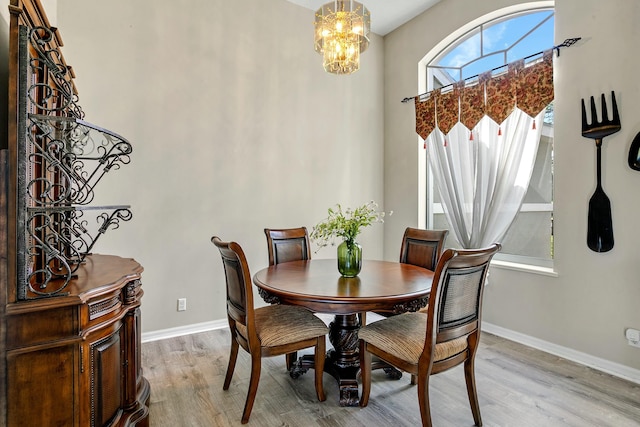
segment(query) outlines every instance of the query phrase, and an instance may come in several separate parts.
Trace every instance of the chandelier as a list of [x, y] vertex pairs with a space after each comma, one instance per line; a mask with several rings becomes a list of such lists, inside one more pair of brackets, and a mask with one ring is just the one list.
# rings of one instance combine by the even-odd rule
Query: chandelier
[[337, 74], [350, 74], [358, 70], [360, 65], [360, 54], [368, 48], [370, 28], [370, 12], [363, 4], [352, 0], [336, 0], [326, 4], [315, 12], [315, 51], [323, 55], [323, 65], [326, 72]]

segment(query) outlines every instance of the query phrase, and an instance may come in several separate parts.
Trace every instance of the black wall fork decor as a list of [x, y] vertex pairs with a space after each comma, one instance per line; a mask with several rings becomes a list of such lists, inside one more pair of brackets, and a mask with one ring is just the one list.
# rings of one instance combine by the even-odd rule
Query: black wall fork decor
[[601, 185], [601, 147], [603, 138], [617, 132], [621, 129], [621, 123], [614, 93], [612, 90], [613, 119], [609, 121], [605, 96], [601, 95], [602, 120], [598, 121], [594, 97], [590, 97], [591, 115], [591, 124], [588, 125], [584, 98], [581, 102], [582, 110], [582, 137], [594, 139], [596, 144], [597, 187], [589, 202], [587, 241], [588, 247], [595, 252], [606, 252], [612, 249], [614, 245], [614, 239], [612, 223], [611, 204]]

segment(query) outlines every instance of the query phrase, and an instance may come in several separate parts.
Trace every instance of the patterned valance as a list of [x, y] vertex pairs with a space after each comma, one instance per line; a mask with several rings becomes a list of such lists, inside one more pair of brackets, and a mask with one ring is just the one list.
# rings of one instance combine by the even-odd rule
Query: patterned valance
[[462, 82], [454, 84], [451, 90], [443, 93], [438, 88], [427, 95], [415, 97], [416, 121], [416, 132], [425, 140], [437, 126], [446, 135], [458, 121], [471, 131], [485, 115], [500, 125], [516, 107], [533, 118], [544, 109], [554, 98], [553, 77], [553, 50], [549, 49], [542, 54], [542, 58], [525, 67], [524, 60], [519, 60], [507, 65], [507, 72], [492, 77], [490, 71], [479, 75], [477, 80], [467, 85]]

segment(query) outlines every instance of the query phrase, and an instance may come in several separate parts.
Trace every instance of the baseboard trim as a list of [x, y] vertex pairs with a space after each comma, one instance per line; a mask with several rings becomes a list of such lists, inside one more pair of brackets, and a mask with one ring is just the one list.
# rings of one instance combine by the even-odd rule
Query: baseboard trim
[[143, 343], [176, 337], [213, 330], [228, 328], [228, 323], [226, 319], [218, 320], [193, 324], [177, 327], [161, 330], [142, 333], [141, 340]]
[[537, 349], [566, 359], [632, 382], [640, 384], [640, 370], [636, 369], [600, 358], [546, 341], [514, 331], [486, 322], [482, 322], [482, 330], [487, 332]]

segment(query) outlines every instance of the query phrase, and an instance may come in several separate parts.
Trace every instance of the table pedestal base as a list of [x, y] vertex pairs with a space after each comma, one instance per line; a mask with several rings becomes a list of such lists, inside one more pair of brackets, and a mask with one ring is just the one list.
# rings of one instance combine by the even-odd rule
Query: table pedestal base
[[[340, 395], [339, 406], [359, 406], [359, 398], [358, 379], [360, 372], [358, 331], [360, 327], [359, 317], [355, 314], [337, 315], [330, 324], [329, 339], [334, 348], [327, 352], [324, 370], [338, 381]], [[294, 379], [307, 372], [309, 368], [314, 368], [314, 355], [304, 355], [296, 361], [290, 370], [290, 375]], [[403, 374], [392, 367], [390, 372], [384, 371], [393, 379], [399, 379]]]
[[[329, 326], [329, 339], [334, 348], [328, 351], [326, 356], [324, 370], [338, 381], [340, 395], [339, 406], [359, 406], [358, 378], [360, 370], [359, 359], [358, 337], [357, 333], [360, 327], [360, 323], [357, 314], [335, 315], [334, 319]], [[297, 360], [290, 369], [290, 376], [294, 379], [307, 372], [309, 368], [314, 368], [314, 355], [304, 355]]]
[[[335, 350], [330, 350], [326, 356], [324, 371], [334, 377], [338, 383], [340, 396], [339, 401], [340, 406], [359, 406], [359, 397], [358, 378], [360, 370], [359, 366], [355, 367], [341, 367], [335, 364], [336, 354]], [[295, 362], [289, 371], [291, 378], [296, 379], [307, 372], [310, 368], [314, 369], [314, 355], [304, 355]]]
[[338, 356], [336, 350], [332, 350], [328, 352], [324, 371], [334, 377], [338, 383], [339, 389], [339, 402], [340, 406], [359, 406], [359, 396], [358, 379], [360, 372], [359, 364], [356, 366], [340, 367], [336, 362]]
[[356, 313], [347, 315], [335, 315], [334, 319], [329, 326], [329, 339], [334, 348], [328, 352], [325, 364], [325, 371], [334, 377], [338, 382], [340, 394], [340, 406], [358, 406], [359, 402], [358, 383], [357, 379], [360, 371], [358, 330], [360, 329], [360, 321]]

